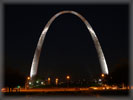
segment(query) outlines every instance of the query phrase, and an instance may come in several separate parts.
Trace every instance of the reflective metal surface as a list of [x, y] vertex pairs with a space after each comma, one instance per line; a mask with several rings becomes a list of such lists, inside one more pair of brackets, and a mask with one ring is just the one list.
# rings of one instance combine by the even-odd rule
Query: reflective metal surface
[[83, 21], [90, 33], [92, 38], [95, 45], [95, 49], [96, 48], [100, 63], [102, 71], [102, 73], [106, 74], [110, 73], [108, 71], [108, 69], [104, 55], [99, 42], [97, 37], [94, 31], [91, 26], [88, 22], [83, 16], [78, 13], [74, 11], [62, 11], [58, 13], [51, 18], [46, 25], [43, 30], [39, 39], [36, 49], [32, 63], [31, 68], [30, 76], [31, 78], [35, 76], [36, 76], [38, 67], [39, 59], [43, 43], [47, 32], [52, 22], [60, 15], [68, 13], [72, 14], [77, 16]]

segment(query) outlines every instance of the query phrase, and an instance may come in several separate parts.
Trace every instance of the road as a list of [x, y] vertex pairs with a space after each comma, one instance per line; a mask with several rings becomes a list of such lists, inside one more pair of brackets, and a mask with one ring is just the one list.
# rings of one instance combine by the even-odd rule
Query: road
[[107, 90], [113, 90], [111, 91], [116, 90], [128, 90], [128, 88], [124, 88], [112, 87], [89, 87], [87, 88], [42, 88], [32, 89], [18, 88], [14, 88], [11, 90], [10, 88], [10, 91], [9, 90], [9, 88], [3, 88], [2, 87], [1, 92], [64, 92], [66, 91], [67, 92], [74, 92], [78, 91], [76, 92], [81, 91], [100, 91], [98, 90], [102, 91]]
[[[31, 89], [19, 88], [21, 89], [16, 88], [12, 88], [14, 89], [10, 92], [62, 92], [69, 91], [67, 92], [71, 91], [69, 92], [76, 91], [87, 91], [90, 89], [88, 88], [43, 88]], [[9, 92], [9, 88], [5, 88], [7, 89], [3, 89], [2, 92]]]

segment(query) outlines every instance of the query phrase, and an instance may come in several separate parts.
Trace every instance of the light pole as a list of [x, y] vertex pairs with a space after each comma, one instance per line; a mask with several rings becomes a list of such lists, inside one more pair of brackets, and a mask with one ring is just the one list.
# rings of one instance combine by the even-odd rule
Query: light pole
[[51, 81], [50, 77], [48, 77], [48, 85], [50, 85], [50, 81]]
[[103, 74], [101, 74], [102, 84], [103, 85], [105, 85], [105, 75]]
[[29, 76], [26, 78], [25, 89], [29, 88], [29, 83], [30, 77]]
[[70, 77], [69, 75], [66, 76], [67, 82], [67, 87], [69, 87], [69, 83]]
[[56, 85], [58, 85], [58, 83], [59, 79], [57, 77], [55, 80]]

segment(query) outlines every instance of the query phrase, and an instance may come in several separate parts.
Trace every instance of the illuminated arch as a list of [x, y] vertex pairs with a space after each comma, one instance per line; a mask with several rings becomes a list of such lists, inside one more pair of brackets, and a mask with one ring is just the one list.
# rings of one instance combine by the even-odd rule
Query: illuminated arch
[[31, 67], [30, 76], [31, 78], [35, 76], [36, 76], [38, 67], [39, 59], [43, 43], [44, 40], [47, 32], [50, 26], [55, 19], [60, 15], [68, 13], [78, 16], [84, 23], [89, 31], [93, 40], [98, 56], [100, 63], [103, 75], [104, 74], [108, 74], [108, 72], [109, 74], [108, 69], [104, 55], [101, 48], [100, 44], [96, 35], [90, 24], [88, 22], [83, 16], [78, 13], [74, 11], [62, 11], [58, 13], [53, 16], [48, 22], [44, 28], [39, 39], [36, 49], [32, 63]]

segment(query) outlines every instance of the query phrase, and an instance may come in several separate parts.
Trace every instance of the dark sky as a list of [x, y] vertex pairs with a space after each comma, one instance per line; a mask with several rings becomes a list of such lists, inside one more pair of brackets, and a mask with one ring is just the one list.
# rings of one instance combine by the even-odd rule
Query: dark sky
[[[128, 61], [128, 5], [85, 5], [80, 5], [5, 5], [4, 13], [5, 23], [5, 68], [9, 68], [17, 70], [24, 75], [28, 76], [30, 73], [30, 69], [35, 49], [40, 35], [44, 27], [50, 18], [58, 12], [64, 10], [72, 10], [76, 11], [85, 17], [88, 21], [96, 33], [101, 45], [109, 68], [109, 72], [116, 68], [115, 66], [125, 60]], [[91, 37], [89, 32], [84, 24], [78, 17], [71, 14], [65, 14], [58, 17], [52, 24], [50, 28], [47, 33], [44, 43], [40, 59], [38, 70], [38, 75], [46, 77], [51, 76], [64, 78], [68, 73], [73, 78], [77, 78], [93, 76], [93, 75], [101, 73], [100, 65], [94, 45]]]

